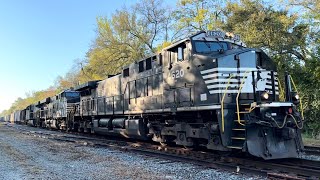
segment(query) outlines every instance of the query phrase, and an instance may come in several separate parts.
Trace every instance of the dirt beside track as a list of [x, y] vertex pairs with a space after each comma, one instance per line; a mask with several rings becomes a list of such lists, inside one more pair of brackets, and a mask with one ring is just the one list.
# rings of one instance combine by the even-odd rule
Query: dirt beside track
[[27, 135], [22, 133], [17, 128], [8, 126], [2, 123], [0, 125], [0, 180], [15, 179], [260, 179], [257, 177], [246, 177], [227, 172], [220, 171], [212, 169], [207, 169], [189, 164], [169, 161], [147, 157], [114, 149], [92, 147], [66, 142], [57, 141], [44, 137], [33, 135]]

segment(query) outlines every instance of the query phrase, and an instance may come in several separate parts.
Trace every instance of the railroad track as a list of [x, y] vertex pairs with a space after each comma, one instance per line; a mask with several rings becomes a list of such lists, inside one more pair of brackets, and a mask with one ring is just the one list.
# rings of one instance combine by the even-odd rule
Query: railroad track
[[312, 155], [316, 155], [320, 156], [320, 147], [318, 146], [304, 146], [305, 148], [305, 152], [308, 154]]
[[231, 156], [222, 156], [216, 153], [204, 151], [189, 150], [179, 147], [164, 147], [150, 142], [132, 141], [113, 139], [108, 139], [96, 137], [90, 137], [90, 135], [85, 136], [81, 135], [54, 133], [43, 131], [31, 131], [24, 128], [15, 127], [23, 133], [29, 135], [37, 136], [58, 141], [69, 142], [87, 146], [115, 148], [119, 150], [138, 153], [150, 157], [159, 158], [171, 161], [185, 162], [195, 164], [207, 168], [221, 169], [241, 174], [246, 174], [246, 173], [258, 175], [272, 179], [320, 179], [320, 161], [316, 161], [301, 159], [286, 159], [265, 161], [261, 159]]

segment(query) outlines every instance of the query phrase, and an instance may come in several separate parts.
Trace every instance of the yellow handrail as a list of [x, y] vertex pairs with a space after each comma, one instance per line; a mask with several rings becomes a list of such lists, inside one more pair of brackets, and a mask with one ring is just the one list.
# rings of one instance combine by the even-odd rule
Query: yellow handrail
[[222, 133], [224, 133], [224, 101], [226, 93], [230, 83], [231, 78], [235, 76], [233, 75], [232, 73], [228, 79], [228, 82], [226, 87], [225, 90], [225, 91], [222, 98], [221, 103], [221, 114], [222, 128]]
[[279, 79], [279, 77], [277, 78], [279, 90], [279, 100], [281, 101], [285, 101], [284, 92], [284, 90], [282, 88], [281, 83]]
[[[300, 108], [301, 112], [302, 120], [304, 120], [304, 113], [302, 105], [302, 99], [303, 98], [299, 97], [300, 98], [299, 102], [300, 100]], [[292, 83], [294, 87], [296, 92], [298, 93], [296, 94], [299, 94], [295, 84], [292, 77], [290, 76], [292, 75], [289, 76]]]
[[237, 112], [238, 122], [240, 125], [245, 126], [245, 124], [241, 123], [240, 119], [239, 106], [239, 101], [238, 101], [241, 90], [242, 90], [245, 79], [247, 77], [247, 73], [250, 71], [246, 71], [244, 74], [243, 79], [242, 77], [242, 81], [240, 85], [236, 99]]

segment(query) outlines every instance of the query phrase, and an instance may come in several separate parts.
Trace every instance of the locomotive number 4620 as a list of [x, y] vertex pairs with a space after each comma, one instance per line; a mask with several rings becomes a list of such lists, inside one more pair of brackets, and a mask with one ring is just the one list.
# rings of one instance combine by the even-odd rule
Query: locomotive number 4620
[[184, 76], [184, 70], [182, 69], [179, 70], [179, 69], [175, 70], [174, 70], [170, 72], [172, 78], [176, 79], [181, 78]]

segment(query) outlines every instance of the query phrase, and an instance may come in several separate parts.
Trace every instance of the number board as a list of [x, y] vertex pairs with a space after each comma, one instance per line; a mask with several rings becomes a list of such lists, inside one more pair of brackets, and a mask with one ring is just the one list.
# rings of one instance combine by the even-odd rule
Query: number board
[[207, 37], [214, 37], [218, 38], [219, 37], [224, 38], [226, 33], [221, 31], [207, 31], [206, 34]]
[[222, 32], [224, 31], [207, 31], [206, 33], [206, 37], [222, 38], [225, 39], [223, 38], [228, 38], [235, 41], [240, 41], [240, 35], [231, 33], [227, 32], [229, 33]]

